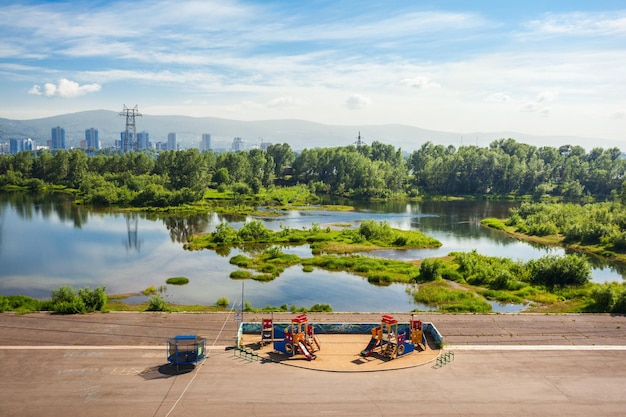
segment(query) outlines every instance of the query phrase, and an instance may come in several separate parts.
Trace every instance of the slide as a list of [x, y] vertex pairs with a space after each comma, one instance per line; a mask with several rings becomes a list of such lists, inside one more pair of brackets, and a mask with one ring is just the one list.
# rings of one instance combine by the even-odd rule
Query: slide
[[315, 356], [309, 352], [309, 351], [306, 347], [302, 342], [299, 342], [298, 345], [301, 353], [310, 361], [310, 360], [315, 359]]
[[366, 357], [370, 355], [376, 347], [378, 343], [378, 341], [377, 337], [372, 337], [369, 343], [365, 349], [361, 352], [361, 356], [365, 356]]

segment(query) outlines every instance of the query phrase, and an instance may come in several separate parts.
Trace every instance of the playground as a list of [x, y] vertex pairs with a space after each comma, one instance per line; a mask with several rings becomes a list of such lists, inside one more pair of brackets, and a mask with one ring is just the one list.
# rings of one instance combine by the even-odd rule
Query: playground
[[238, 339], [238, 346], [232, 354], [245, 360], [256, 361], [268, 361], [313, 370], [341, 372], [362, 372], [383, 371], [407, 368], [429, 364], [436, 366], [438, 357], [443, 353], [438, 347], [437, 337], [441, 337], [431, 323], [428, 332], [422, 332], [422, 323], [412, 318], [408, 323], [400, 323], [391, 316], [383, 315], [379, 323], [327, 323], [323, 324], [309, 323], [306, 315], [299, 315], [292, 318], [292, 322], [275, 322], [271, 319], [265, 318], [259, 323], [242, 323]]

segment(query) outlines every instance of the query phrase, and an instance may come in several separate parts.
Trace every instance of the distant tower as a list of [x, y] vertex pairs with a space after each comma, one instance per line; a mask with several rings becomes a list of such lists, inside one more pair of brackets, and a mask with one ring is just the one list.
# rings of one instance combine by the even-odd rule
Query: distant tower
[[177, 150], [177, 146], [176, 133], [168, 133], [167, 144], [167, 149], [170, 150]]
[[51, 149], [65, 149], [66, 142], [65, 131], [62, 127], [57, 126], [51, 130]]
[[207, 133], [203, 134], [202, 133], [202, 137], [200, 145], [200, 151], [203, 152], [207, 151], [211, 149], [211, 135]]
[[364, 145], [365, 145], [365, 142], [362, 141], [363, 138], [361, 137], [360, 132], [360, 130], [358, 134], [357, 141], [355, 143], [357, 147]]
[[99, 149], [98, 130], [94, 128], [90, 128], [85, 130], [85, 136], [86, 146], [89, 150], [89, 148], [94, 149]]
[[[125, 104], [123, 110], [123, 111], [118, 114], [126, 117], [126, 122], [124, 134], [124, 137], [122, 141], [122, 148], [123, 152], [128, 152], [132, 150], [136, 150], [136, 131], [135, 116], [141, 116], [138, 110], [138, 105], [131, 109], [127, 108]], [[132, 139], [131, 136], [131, 131], [132, 133]]]
[[231, 147], [232, 151], [238, 152], [244, 149], [244, 141], [243, 139], [239, 137], [235, 137], [233, 140], [232, 146]]

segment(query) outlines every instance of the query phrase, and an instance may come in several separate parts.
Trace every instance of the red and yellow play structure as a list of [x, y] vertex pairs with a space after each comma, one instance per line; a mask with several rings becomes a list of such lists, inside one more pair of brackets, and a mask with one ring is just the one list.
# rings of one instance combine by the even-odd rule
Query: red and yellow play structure
[[[263, 320], [262, 340], [272, 339], [276, 351], [284, 353], [290, 356], [294, 356], [300, 354], [304, 355], [307, 360], [312, 360], [316, 358], [314, 352], [320, 350], [321, 346], [319, 340], [315, 335], [313, 326], [309, 324], [305, 314], [300, 314], [292, 319], [290, 325], [284, 329], [273, 325], [272, 321], [268, 319]], [[273, 337], [268, 331], [273, 328]]]
[[372, 337], [365, 349], [361, 352], [361, 356], [367, 357], [373, 353], [377, 353], [387, 358], [392, 359], [405, 355], [414, 351], [416, 347], [420, 346], [424, 347], [424, 336], [421, 321], [414, 319], [413, 314], [407, 328], [406, 324], [401, 327], [396, 319], [389, 315], [383, 315], [381, 321], [381, 325], [372, 329]]

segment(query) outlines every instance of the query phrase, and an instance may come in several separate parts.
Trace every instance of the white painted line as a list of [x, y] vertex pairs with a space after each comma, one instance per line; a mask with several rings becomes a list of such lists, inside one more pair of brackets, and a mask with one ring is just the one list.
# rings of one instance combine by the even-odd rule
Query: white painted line
[[[31, 345], [27, 346], [0, 346], [0, 350], [165, 350], [167, 346], [157, 346], [127, 345], [113, 346], [109, 345], [105, 346], [82, 346], [74, 345], [70, 346], [58, 345], [53, 346], [49, 345]], [[207, 346], [206, 350], [225, 350], [227, 346]]]
[[626, 346], [622, 345], [446, 345], [443, 350], [457, 351], [455, 350], [461, 351], [465, 350], [470, 351], [578, 351], [626, 351]]

